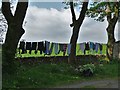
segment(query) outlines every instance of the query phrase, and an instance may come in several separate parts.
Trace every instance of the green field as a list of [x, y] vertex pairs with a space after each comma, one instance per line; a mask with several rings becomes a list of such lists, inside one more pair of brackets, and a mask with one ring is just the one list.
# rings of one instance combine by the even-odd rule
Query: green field
[[[42, 53], [41, 55], [39, 50], [37, 54], [34, 53], [34, 51], [33, 49], [31, 54], [27, 53], [29, 52], [28, 49], [26, 54], [21, 54], [17, 53], [19, 52], [17, 49], [16, 57], [39, 57], [44, 56], [44, 52], [43, 55]], [[77, 45], [76, 50], [76, 55], [84, 55], [84, 53], [82, 53], [81, 49], [79, 52], [79, 45]], [[45, 55], [46, 56], [63, 56], [63, 52], [61, 52], [57, 55], [54, 53], [54, 47], [51, 55]], [[92, 53], [88, 51], [86, 51], [86, 55], [93, 54], [91, 55], [96, 55], [100, 54], [100, 50], [99, 49], [97, 54], [95, 51]], [[106, 55], [106, 45], [104, 43], [103, 46], [102, 55]], [[66, 56], [68, 56], [67, 53], [67, 49], [66, 52]]]

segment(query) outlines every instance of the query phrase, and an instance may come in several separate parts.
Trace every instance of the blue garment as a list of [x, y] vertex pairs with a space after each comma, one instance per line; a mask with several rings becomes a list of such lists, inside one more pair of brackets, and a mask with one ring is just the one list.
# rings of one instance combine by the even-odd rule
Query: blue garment
[[71, 44], [68, 44], [68, 48], [67, 53], [69, 55], [71, 51]]
[[93, 49], [93, 42], [90, 42], [90, 49]]
[[95, 46], [95, 50], [97, 54], [99, 47], [99, 43], [96, 43]]
[[58, 43], [54, 43], [54, 51], [56, 55], [58, 54], [59, 50], [58, 51], [58, 46], [59, 44]]
[[83, 53], [84, 53], [85, 47], [85, 43], [80, 43], [80, 48]]
[[93, 54], [94, 52], [93, 53], [94, 48], [94, 44], [95, 43], [91, 42], [89, 44], [90, 49], [89, 54]]

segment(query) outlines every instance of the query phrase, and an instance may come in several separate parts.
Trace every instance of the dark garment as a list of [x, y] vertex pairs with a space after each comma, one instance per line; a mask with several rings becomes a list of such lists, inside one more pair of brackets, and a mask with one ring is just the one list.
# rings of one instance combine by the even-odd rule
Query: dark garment
[[84, 50], [84, 56], [86, 54], [86, 50]]
[[63, 55], [64, 57], [66, 52], [67, 46], [67, 44], [59, 44], [59, 54], [61, 50], [62, 53], [63, 51]]
[[101, 52], [102, 50], [102, 44], [99, 44], [99, 48]]
[[84, 54], [86, 54], [86, 50], [90, 50], [89, 43], [86, 43], [85, 46]]
[[63, 56], [65, 56], [66, 51], [67, 47], [67, 44], [64, 44], [63, 49]]
[[93, 50], [95, 50], [96, 45], [93, 43]]
[[19, 49], [19, 55], [20, 53], [20, 49], [22, 49], [21, 55], [22, 54], [26, 53], [25, 52], [25, 42], [20, 42]]
[[54, 43], [51, 43], [51, 48], [50, 46], [49, 54], [51, 55], [53, 49]]
[[31, 42], [26, 42], [26, 50], [31, 50]]
[[85, 46], [85, 50], [89, 50], [90, 48], [89, 47], [89, 43], [86, 43]]
[[58, 55], [60, 52], [61, 50], [63, 53], [64, 49], [64, 44], [59, 44], [59, 50]]
[[37, 46], [37, 42], [32, 42], [32, 50], [36, 50]]
[[45, 49], [44, 42], [38, 42], [38, 50], [40, 50], [40, 54], [42, 54], [43, 51], [45, 54]]
[[35, 52], [33, 53], [37, 54], [37, 42], [32, 42], [32, 46], [31, 50], [35, 50]]
[[29, 50], [29, 54], [31, 54], [32, 47], [31, 42], [26, 42], [26, 50]]
[[25, 48], [25, 42], [20, 42], [19, 49], [21, 49]]

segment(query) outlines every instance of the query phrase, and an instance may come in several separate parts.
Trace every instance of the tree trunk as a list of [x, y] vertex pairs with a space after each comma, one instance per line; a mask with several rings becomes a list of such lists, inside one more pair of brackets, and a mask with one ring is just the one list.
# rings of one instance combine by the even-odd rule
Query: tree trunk
[[107, 49], [106, 51], [108, 52], [106, 54], [108, 59], [111, 60], [112, 60], [113, 56], [113, 50], [115, 41], [114, 34], [114, 27], [113, 29], [112, 25], [109, 25], [107, 29], [108, 36]]
[[[108, 26], [106, 30], [107, 30], [108, 38], [107, 47], [106, 54], [108, 59], [111, 60], [113, 59], [113, 52], [115, 41], [114, 30], [115, 32], [115, 26], [118, 20], [118, 17], [113, 16], [115, 17], [112, 19], [109, 18], [108, 21]], [[107, 16], [107, 18], [108, 18], [108, 17]]]
[[76, 45], [79, 33], [80, 28], [84, 20], [85, 16], [87, 10], [88, 2], [83, 2], [83, 4], [79, 17], [77, 21], [76, 18], [74, 10], [73, 3], [73, 2], [70, 2], [71, 13], [72, 15], [72, 19], [73, 23], [69, 26], [73, 26], [73, 31], [72, 36], [70, 41], [71, 47], [71, 52], [69, 56], [68, 63], [71, 64], [76, 65], [77, 64], [76, 59]]
[[[3, 66], [2, 64], [3, 73], [11, 73], [15, 72], [16, 69], [17, 71], [16, 66], [14, 62], [16, 61], [14, 61], [15, 57], [16, 49], [19, 41], [21, 37], [24, 33], [24, 30], [20, 27], [17, 25], [10, 25], [9, 23], [8, 27], [8, 31], [6, 35], [6, 40], [4, 45], [3, 43], [2, 52], [3, 57], [2, 55]], [[13, 23], [11, 22], [11, 24], [15, 24]], [[15, 31], [16, 29], [16, 33]]]
[[[111, 12], [107, 14], [107, 16], [108, 26], [106, 30], [107, 30], [108, 38], [107, 47], [106, 54], [108, 59], [111, 60], [113, 59], [113, 52], [115, 41], [114, 33], [116, 24], [118, 20], [118, 12], [116, 12], [115, 11], [114, 16]], [[114, 2], [114, 5], [117, 9], [119, 5], [118, 6], [118, 2]], [[112, 17], [113, 15], [113, 19]], [[108, 4], [109, 6], [109, 3]]]
[[71, 51], [68, 61], [68, 63], [72, 64], [76, 64], [76, 45], [79, 33], [80, 26], [78, 25], [80, 24], [76, 24], [73, 29], [73, 33], [70, 41], [71, 47]]
[[4, 2], [3, 0], [2, 5], [2, 12], [6, 19], [8, 24], [8, 28], [6, 36], [5, 43], [3, 44], [2, 51], [2, 68], [3, 74], [6, 73], [10, 74], [16, 72], [14, 71], [18, 69], [17, 68], [15, 62], [14, 63], [15, 55], [18, 43], [21, 37], [24, 33], [25, 32], [23, 28], [22, 27], [23, 21], [26, 14], [26, 12], [28, 5], [28, 0], [25, 1], [27, 2], [18, 2], [17, 7], [15, 13], [15, 15], [13, 16], [10, 9], [10, 5], [9, 0], [6, 1], [8, 2]]

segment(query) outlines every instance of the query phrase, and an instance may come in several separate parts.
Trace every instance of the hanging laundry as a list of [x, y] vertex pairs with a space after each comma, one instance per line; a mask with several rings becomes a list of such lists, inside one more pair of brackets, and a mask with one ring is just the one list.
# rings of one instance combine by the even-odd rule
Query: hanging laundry
[[44, 52], [45, 54], [45, 48], [43, 40], [42, 42], [38, 42], [38, 50], [40, 50], [40, 54], [42, 54]]
[[26, 50], [31, 50], [31, 42], [26, 42]]
[[88, 41], [85, 45], [85, 50], [89, 50], [90, 48], [89, 49], [89, 44]]
[[86, 50], [90, 50], [90, 49], [88, 41], [85, 45], [84, 55], [85, 53], [86, 55]]
[[22, 49], [21, 55], [22, 54], [26, 53], [25, 52], [25, 42], [21, 41], [19, 45], [19, 55], [20, 53], [20, 49]]
[[35, 52], [33, 53], [37, 54], [37, 42], [32, 42], [32, 49], [30, 50], [35, 50]]
[[59, 47], [58, 46], [59, 44], [58, 43], [54, 43], [54, 51], [56, 55], [58, 54], [59, 50], [58, 49]]
[[100, 54], [102, 54], [102, 48], [103, 50], [102, 44], [99, 44]]
[[71, 44], [68, 44], [67, 48], [68, 46], [67, 53], [69, 56], [71, 52]]
[[90, 53], [93, 54], [93, 44], [95, 43], [91, 42], [89, 43], [90, 49]]
[[96, 46], [94, 42], [93, 45], [93, 51], [94, 51]]
[[90, 49], [93, 49], [93, 42], [90, 42]]
[[64, 44], [59, 44], [59, 50], [58, 54], [61, 52], [59, 51], [63, 52], [64, 50]]
[[63, 56], [65, 56], [66, 51], [67, 47], [67, 44], [64, 44], [63, 47]]
[[53, 49], [54, 43], [51, 43], [51, 48], [50, 46], [49, 54], [51, 55]]
[[84, 53], [85, 49], [85, 43], [80, 43], [80, 51], [81, 49], [82, 53], [86, 54]]
[[93, 42], [93, 54], [95, 54], [96, 50], [95, 51], [96, 46], [95, 42], [94, 44]]
[[29, 50], [29, 54], [31, 54], [31, 49], [32, 47], [31, 42], [26, 42], [26, 50]]
[[99, 47], [99, 43], [95, 43], [95, 48], [96, 54], [98, 51]]
[[45, 54], [49, 54], [49, 50], [50, 42], [46, 41], [45, 40], [45, 45], [46, 49], [45, 47], [46, 51], [45, 49]]

